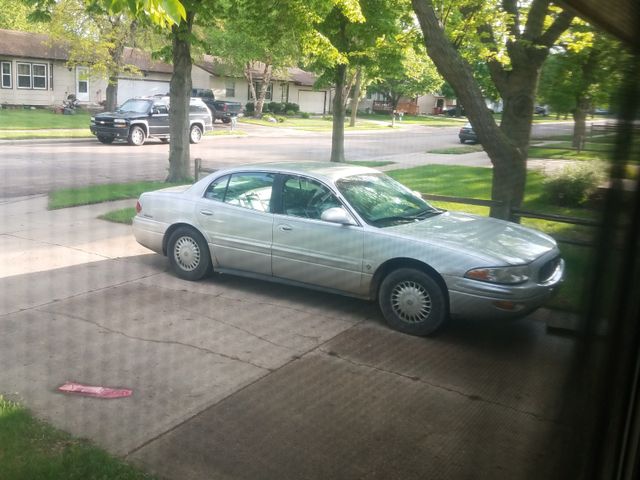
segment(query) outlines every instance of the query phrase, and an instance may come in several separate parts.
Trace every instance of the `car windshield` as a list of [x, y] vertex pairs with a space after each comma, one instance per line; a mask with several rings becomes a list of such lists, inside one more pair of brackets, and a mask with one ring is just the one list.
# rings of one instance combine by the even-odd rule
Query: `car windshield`
[[135, 99], [130, 99], [123, 103], [118, 109], [119, 112], [125, 112], [144, 113], [148, 112], [151, 104], [151, 102], [147, 100]]
[[339, 180], [336, 185], [341, 193], [356, 211], [368, 224], [379, 227], [385, 227], [400, 223], [415, 222], [443, 212], [432, 206], [415, 193], [386, 175], [382, 174], [366, 174], [346, 177]]

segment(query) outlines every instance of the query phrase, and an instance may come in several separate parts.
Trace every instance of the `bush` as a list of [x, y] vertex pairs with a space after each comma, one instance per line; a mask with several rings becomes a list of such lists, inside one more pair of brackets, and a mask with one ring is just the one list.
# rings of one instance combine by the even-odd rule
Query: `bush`
[[305, 119], [309, 119], [310, 118], [310, 114], [307, 112], [301, 112], [300, 114], [301, 118]]
[[586, 162], [571, 166], [565, 167], [560, 173], [546, 179], [543, 184], [543, 188], [544, 194], [549, 201], [559, 206], [576, 207], [582, 205], [591, 198], [598, 188], [606, 178], [604, 163], [594, 162]]
[[299, 105], [295, 103], [290, 103], [288, 102], [284, 104], [284, 110], [289, 114], [288, 112], [294, 112], [291, 114], [297, 114], [299, 111]]
[[276, 102], [269, 102], [266, 106], [271, 113], [278, 114], [283, 113], [285, 110], [285, 105], [284, 103]]
[[255, 111], [255, 106], [253, 102], [248, 102], [245, 106], [245, 113], [248, 115], [252, 115]]

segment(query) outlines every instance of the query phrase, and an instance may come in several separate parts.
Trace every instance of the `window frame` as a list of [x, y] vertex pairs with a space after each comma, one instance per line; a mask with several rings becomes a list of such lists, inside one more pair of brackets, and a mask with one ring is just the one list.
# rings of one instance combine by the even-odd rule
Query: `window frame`
[[[9, 61], [0, 61], [0, 88], [5, 89], [13, 89], [13, 62]], [[6, 65], [8, 68], [8, 72], [4, 71]], [[5, 84], [5, 79], [8, 79], [8, 84], [9, 85]]]
[[235, 79], [229, 79], [225, 80], [225, 98], [235, 98], [236, 94], [235, 96], [236, 84]]
[[[33, 63], [31, 69], [32, 75], [32, 88], [36, 90], [48, 90], [48, 65], [44, 63]], [[36, 75], [35, 71], [36, 67], [42, 67], [45, 71], [41, 74]], [[45, 84], [42, 86], [36, 86], [36, 79], [42, 79]]]
[[[16, 85], [17, 89], [33, 89], [32, 74], [32, 64], [25, 62], [16, 62]], [[20, 86], [20, 78], [28, 78], [29, 82], [29, 86]], [[29, 70], [29, 74], [20, 73], [20, 67], [27, 66]]]

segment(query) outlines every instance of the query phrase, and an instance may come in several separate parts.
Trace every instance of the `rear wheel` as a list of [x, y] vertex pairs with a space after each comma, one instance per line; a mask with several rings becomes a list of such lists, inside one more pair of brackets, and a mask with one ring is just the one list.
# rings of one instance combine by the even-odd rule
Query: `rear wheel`
[[189, 139], [190, 139], [190, 143], [195, 144], [199, 143], [201, 141], [203, 133], [201, 128], [197, 125], [193, 125], [190, 130]]
[[97, 138], [101, 143], [106, 144], [112, 144], [114, 141], [114, 137], [108, 136], [98, 135]]
[[465, 144], [466, 141], [462, 138], [460, 138], [460, 142], [461, 144]]
[[133, 126], [130, 130], [128, 139], [128, 143], [135, 146], [140, 146], [144, 144], [145, 140], [145, 132], [141, 127], [137, 126]]
[[379, 305], [387, 323], [396, 330], [413, 335], [424, 336], [435, 332], [445, 323], [447, 312], [445, 296], [440, 286], [432, 277], [421, 271], [410, 268], [401, 268], [390, 273], [382, 282], [379, 292]]
[[223, 123], [226, 124], [230, 123], [231, 122], [231, 118], [227, 117], [223, 117], [222, 120]]
[[208, 245], [200, 233], [189, 227], [179, 227], [170, 235], [168, 243], [168, 256], [170, 265], [175, 274], [181, 278], [192, 281], [199, 280], [210, 272], [212, 265]]

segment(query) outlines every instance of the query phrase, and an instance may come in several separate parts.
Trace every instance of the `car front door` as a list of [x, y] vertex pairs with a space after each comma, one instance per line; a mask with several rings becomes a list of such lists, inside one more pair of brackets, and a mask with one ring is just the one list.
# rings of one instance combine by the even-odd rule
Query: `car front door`
[[299, 176], [288, 176], [283, 179], [280, 204], [274, 219], [272, 257], [272, 268], [274, 276], [304, 283], [348, 292], [358, 295], [367, 294], [363, 290], [362, 274], [364, 233], [362, 227], [357, 225], [344, 225], [321, 220], [322, 212], [333, 207], [342, 207], [341, 202], [327, 186], [315, 180]]
[[151, 114], [148, 120], [150, 136], [161, 136], [168, 135], [170, 130], [169, 123], [169, 115], [168, 104], [161, 102], [154, 102], [151, 110]]
[[271, 173], [253, 172], [230, 174], [213, 181], [206, 190], [204, 196], [197, 204], [196, 217], [212, 248], [213, 257], [216, 267], [271, 276], [271, 251], [273, 222], [274, 216], [271, 212], [271, 198], [275, 175]]

